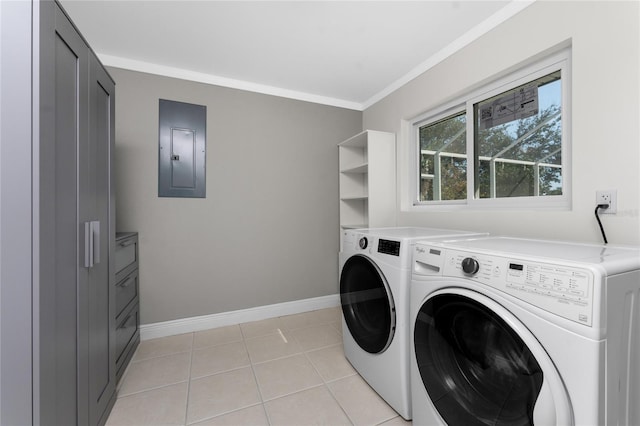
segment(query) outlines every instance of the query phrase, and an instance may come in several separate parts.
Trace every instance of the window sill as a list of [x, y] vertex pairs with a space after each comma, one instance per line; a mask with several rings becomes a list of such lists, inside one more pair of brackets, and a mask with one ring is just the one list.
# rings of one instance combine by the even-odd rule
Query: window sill
[[487, 211], [571, 211], [571, 204], [570, 199], [566, 196], [552, 196], [554, 197], [534, 198], [520, 197], [496, 199], [464, 200], [454, 201], [445, 201], [414, 204], [402, 209], [402, 211], [409, 212], [444, 212]]

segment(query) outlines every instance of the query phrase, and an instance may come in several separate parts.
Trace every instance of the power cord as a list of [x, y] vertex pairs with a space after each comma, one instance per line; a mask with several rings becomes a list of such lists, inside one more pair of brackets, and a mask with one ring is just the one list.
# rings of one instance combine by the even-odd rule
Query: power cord
[[603, 238], [605, 244], [609, 244], [608, 243], [604, 229], [598, 214], [599, 209], [603, 209], [604, 210], [609, 208], [609, 204], [598, 204], [595, 209], [595, 216], [599, 225]]

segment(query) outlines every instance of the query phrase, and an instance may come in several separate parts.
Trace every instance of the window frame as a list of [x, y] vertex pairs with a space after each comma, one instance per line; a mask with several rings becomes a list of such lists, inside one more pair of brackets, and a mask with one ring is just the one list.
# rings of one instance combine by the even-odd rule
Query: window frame
[[[571, 100], [571, 48], [566, 48], [502, 76], [493, 79], [472, 90], [468, 90], [449, 102], [434, 108], [408, 121], [410, 134], [409, 141], [412, 147], [409, 152], [410, 161], [409, 180], [410, 201], [408, 206], [410, 211], [474, 209], [479, 210], [504, 209], [522, 210], [531, 209], [553, 209], [570, 210], [572, 197]], [[561, 108], [562, 112], [561, 129], [562, 134], [561, 139], [562, 195], [491, 198], [476, 198], [476, 186], [475, 125], [474, 106], [478, 103], [549, 74], [559, 70], [561, 74]], [[420, 127], [431, 124], [460, 113], [466, 113], [467, 170], [467, 198], [460, 200], [444, 200], [420, 201]]]

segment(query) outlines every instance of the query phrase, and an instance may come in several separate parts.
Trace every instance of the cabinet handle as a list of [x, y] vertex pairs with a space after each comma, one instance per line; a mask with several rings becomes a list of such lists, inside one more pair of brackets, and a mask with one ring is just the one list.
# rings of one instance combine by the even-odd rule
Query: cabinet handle
[[134, 243], [134, 240], [130, 240], [126, 241], [119, 243], [119, 246], [122, 247], [126, 247]]
[[100, 248], [101, 240], [100, 221], [91, 221], [91, 228], [93, 236], [93, 265], [100, 263]]
[[122, 329], [126, 328], [126, 326], [130, 319], [132, 318], [133, 314], [129, 314], [126, 318], [121, 324], [118, 328], [118, 329]]
[[93, 267], [93, 251], [94, 247], [93, 240], [93, 235], [91, 227], [91, 222], [84, 222], [84, 259], [85, 257], [84, 265], [87, 269]]
[[129, 286], [133, 279], [133, 277], [128, 277], [123, 281], [116, 285], [119, 287], [124, 288], [125, 288]]
[[87, 268], [91, 268], [100, 262], [100, 221], [84, 222], [84, 246], [85, 250], [84, 257], [85, 258], [84, 265]]

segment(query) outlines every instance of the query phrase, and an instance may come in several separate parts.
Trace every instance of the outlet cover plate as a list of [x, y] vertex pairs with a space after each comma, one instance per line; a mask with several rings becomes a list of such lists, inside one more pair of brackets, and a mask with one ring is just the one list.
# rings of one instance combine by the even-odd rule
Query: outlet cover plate
[[599, 212], [601, 214], [615, 214], [617, 211], [617, 190], [597, 190], [596, 193], [596, 204], [609, 204], [609, 209], [600, 209]]

